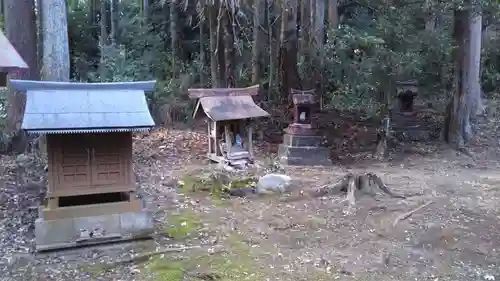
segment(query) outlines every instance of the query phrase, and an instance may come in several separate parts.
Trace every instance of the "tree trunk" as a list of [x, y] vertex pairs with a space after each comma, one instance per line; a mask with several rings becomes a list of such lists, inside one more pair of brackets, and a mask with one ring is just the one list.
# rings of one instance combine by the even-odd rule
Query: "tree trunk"
[[[10, 79], [26, 79], [37, 80], [39, 76], [37, 64], [37, 32], [34, 0], [5, 0], [4, 3], [6, 12], [4, 23], [7, 37], [18, 52], [28, 65], [29, 69], [8, 74]], [[26, 100], [25, 93], [18, 93], [10, 88], [8, 93], [7, 118], [8, 131], [16, 135], [12, 142], [13, 147], [16, 152], [22, 152], [26, 150], [27, 146], [26, 138], [25, 134], [20, 132]]]
[[225, 61], [226, 87], [234, 88], [236, 85], [235, 69], [236, 61], [235, 31], [236, 25], [234, 19], [233, 12], [227, 9], [225, 13], [224, 19], [225, 29], [226, 30], [224, 38], [225, 44]]
[[470, 42], [470, 76], [469, 76], [472, 94], [472, 116], [473, 118], [478, 115], [483, 114], [485, 107], [483, 102], [481, 93], [482, 93], [480, 78], [481, 72], [481, 54], [482, 32], [482, 16], [479, 12], [475, 12], [472, 16], [470, 26], [469, 25], [471, 35]]
[[471, 35], [472, 19], [471, 10], [456, 10], [454, 16], [454, 30], [453, 35], [456, 45], [454, 56], [455, 63], [454, 68], [453, 87], [454, 93], [451, 101], [448, 107], [448, 114], [445, 125], [445, 140], [455, 148], [462, 150], [467, 144], [472, 137], [471, 119], [472, 115], [473, 87], [470, 83], [472, 79], [471, 58]]
[[106, 4], [107, 0], [101, 0], [100, 5], [100, 44], [102, 48], [108, 44], [108, 32], [107, 21], [108, 23], [107, 17], [107, 13]]
[[118, 0], [110, 0], [110, 16], [111, 18], [110, 23], [111, 21], [110, 35], [111, 43], [114, 45], [119, 44], [119, 15], [119, 5]]
[[325, 17], [326, 9], [325, 0], [315, 0], [316, 4], [315, 8], [316, 12], [315, 18], [315, 46], [314, 48], [316, 51], [314, 62], [315, 82], [316, 95], [318, 98], [320, 110], [323, 106], [323, 74], [324, 52], [325, 30]]
[[329, 26], [332, 30], [333, 29], [337, 28], [339, 23], [338, 8], [338, 1], [336, 0], [330, 0], [328, 4], [328, 16]]
[[42, 79], [50, 81], [69, 81], [70, 75], [70, 64], [69, 51], [68, 36], [67, 21], [66, 4], [64, 0], [52, 0], [50, 1], [41, 1], [42, 6], [41, 13], [41, 19], [43, 34], [43, 58]]
[[290, 104], [291, 100], [290, 92], [290, 88], [300, 88], [300, 78], [297, 71], [297, 55], [298, 47], [297, 24], [297, 0], [288, 0], [283, 4], [282, 11], [282, 18], [280, 40], [279, 60], [280, 78], [280, 88], [281, 100], [285, 103]]
[[217, 29], [218, 19], [218, 5], [216, 0], [215, 3], [208, 6], [209, 21], [210, 39], [210, 55], [211, 83], [214, 88], [218, 87], [219, 82], [221, 78], [220, 79], [220, 74], [218, 70], [218, 54], [219, 50], [217, 33], [218, 27]]
[[171, 47], [172, 57], [171, 55], [172, 63], [172, 70], [174, 77], [178, 74], [178, 67], [177, 62], [179, 58], [179, 53], [180, 47], [179, 40], [180, 40], [178, 31], [179, 27], [179, 0], [171, 0], [170, 9], [170, 25], [171, 43]]
[[217, 57], [218, 75], [219, 79], [217, 82], [217, 87], [223, 88], [227, 86], [226, 83], [227, 82], [226, 73], [225, 52], [224, 33], [225, 27], [224, 20], [227, 15], [223, 4], [219, 4], [217, 15], [217, 30], [216, 34], [217, 42]]
[[299, 48], [299, 52], [301, 57], [304, 62], [301, 66], [301, 72], [306, 74], [306, 66], [311, 63], [309, 61], [310, 56], [309, 55], [311, 44], [311, 36], [312, 38], [311, 29], [312, 31], [311, 24], [311, 0], [305, 0], [300, 2], [300, 33]]
[[205, 20], [206, 10], [207, 12], [206, 4], [204, 0], [200, 0], [200, 5], [201, 9], [199, 19], [199, 44], [200, 66], [200, 83], [202, 87], [204, 87], [206, 83], [205, 74], [205, 65], [206, 61], [205, 50]]
[[276, 23], [272, 21], [272, 17], [271, 17], [274, 13], [276, 5], [273, 0], [267, 0], [267, 16], [268, 38], [269, 54], [268, 58], [269, 60], [269, 68], [268, 73], [269, 71], [268, 90], [268, 100], [272, 99], [271, 93], [273, 88], [275, 84], [275, 72], [277, 63], [276, 62], [276, 53], [278, 53], [277, 48], [278, 50], [278, 45], [274, 39], [276, 34], [279, 32], [275, 32], [275, 27]]
[[253, 45], [252, 68], [252, 84], [256, 84], [260, 83], [263, 75], [263, 51], [265, 46], [264, 42], [265, 38], [264, 27], [265, 23], [265, 19], [266, 1], [260, 0], [262, 1], [254, 1], [254, 15], [253, 38]]

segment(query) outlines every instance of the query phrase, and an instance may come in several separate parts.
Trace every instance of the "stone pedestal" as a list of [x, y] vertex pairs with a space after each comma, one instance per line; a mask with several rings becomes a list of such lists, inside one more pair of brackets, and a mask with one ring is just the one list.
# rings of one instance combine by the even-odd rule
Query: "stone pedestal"
[[[154, 231], [152, 213], [144, 209], [142, 211], [128, 212], [115, 212], [89, 215], [91, 216], [69, 217], [49, 220], [43, 216], [43, 211], [39, 212], [40, 216], [35, 222], [36, 251], [43, 251], [83, 246], [145, 238], [150, 238]], [[99, 209], [100, 205], [93, 208]]]
[[321, 137], [313, 135], [297, 135], [285, 133], [283, 143], [279, 145], [278, 154], [280, 158], [280, 162], [285, 165], [312, 165], [310, 166], [319, 165], [331, 165], [331, 161], [329, 159], [329, 149], [321, 146]]

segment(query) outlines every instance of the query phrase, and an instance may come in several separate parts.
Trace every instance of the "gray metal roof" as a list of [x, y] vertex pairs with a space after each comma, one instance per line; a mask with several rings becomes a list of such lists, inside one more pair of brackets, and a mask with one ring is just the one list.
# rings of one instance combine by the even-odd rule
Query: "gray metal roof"
[[9, 72], [18, 70], [23, 69], [27, 69], [28, 67], [24, 60], [22, 58], [6, 37], [2, 31], [0, 31], [0, 72]]
[[148, 108], [144, 92], [154, 90], [155, 81], [128, 82], [118, 83], [82, 83], [11, 80], [10, 85], [20, 91], [27, 91], [27, 102], [23, 122], [21, 128], [31, 133], [45, 134], [110, 132], [129, 131], [142, 131], [150, 129], [155, 125]]

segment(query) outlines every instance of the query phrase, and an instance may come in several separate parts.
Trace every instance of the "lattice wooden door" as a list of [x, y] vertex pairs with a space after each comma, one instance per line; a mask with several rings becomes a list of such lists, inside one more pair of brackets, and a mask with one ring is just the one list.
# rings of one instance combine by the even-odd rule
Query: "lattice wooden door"
[[92, 159], [92, 164], [91, 168], [92, 172], [92, 186], [112, 185], [123, 184], [125, 178], [124, 174], [125, 170], [125, 166], [123, 154], [123, 135], [119, 134], [101, 134], [93, 136]]
[[55, 163], [60, 163], [57, 167], [57, 176], [56, 180], [57, 190], [69, 190], [80, 187], [87, 188], [91, 183], [91, 168], [90, 150], [86, 139], [79, 135], [65, 135], [61, 136], [54, 136], [54, 149], [56, 150], [55, 157], [58, 158]]

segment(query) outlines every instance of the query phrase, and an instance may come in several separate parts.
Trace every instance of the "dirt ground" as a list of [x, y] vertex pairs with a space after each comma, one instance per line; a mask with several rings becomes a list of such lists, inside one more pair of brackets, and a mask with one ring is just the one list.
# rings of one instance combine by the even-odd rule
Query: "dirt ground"
[[[440, 145], [412, 146], [412, 153], [395, 153], [390, 161], [382, 163], [364, 159], [348, 165], [337, 163], [330, 167], [287, 167], [285, 172], [293, 178], [293, 195], [337, 180], [348, 172], [373, 172], [378, 174], [393, 192], [410, 196], [406, 199], [397, 199], [382, 195], [360, 197], [353, 208], [348, 211], [344, 195], [288, 201], [282, 196], [270, 196], [247, 199], [218, 199], [203, 193], [190, 193], [178, 188], [177, 181], [188, 172], [207, 165], [202, 156], [204, 151], [204, 137], [200, 133], [171, 130], [162, 130], [135, 140], [137, 179], [149, 209], [154, 212], [157, 229], [154, 239], [33, 255], [33, 216], [25, 214], [40, 201], [39, 189], [15, 187], [18, 169], [12, 157], [4, 156], [2, 160], [4, 172], [0, 184], [3, 200], [0, 233], [0, 280], [145, 280], [177, 281], [188, 280], [312, 280], [436, 280], [494, 280], [500, 276], [500, 213], [500, 181], [497, 138], [481, 134], [473, 147], [474, 159], [451, 152]], [[432, 203], [396, 223], [396, 218], [421, 205], [432, 201]], [[29, 175], [28, 179], [41, 181], [42, 172]], [[483, 128], [496, 132], [496, 125], [488, 123]], [[259, 155], [263, 156], [266, 145], [260, 145]], [[262, 158], [263, 163], [268, 160], [267, 156]]]

